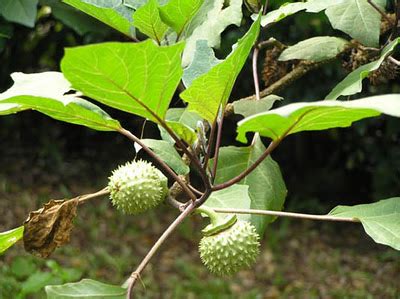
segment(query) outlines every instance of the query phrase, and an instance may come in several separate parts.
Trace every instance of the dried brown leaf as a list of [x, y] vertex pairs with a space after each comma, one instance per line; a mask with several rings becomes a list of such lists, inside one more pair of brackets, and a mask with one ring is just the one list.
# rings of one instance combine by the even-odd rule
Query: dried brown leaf
[[44, 205], [41, 209], [31, 212], [24, 224], [24, 234], [23, 238], [25, 250], [33, 254], [38, 255], [43, 258], [48, 258], [55, 249], [69, 242], [70, 238], [70, 234], [73, 227], [73, 221], [76, 215], [76, 211], [80, 200], [76, 198], [69, 200], [52, 200]]

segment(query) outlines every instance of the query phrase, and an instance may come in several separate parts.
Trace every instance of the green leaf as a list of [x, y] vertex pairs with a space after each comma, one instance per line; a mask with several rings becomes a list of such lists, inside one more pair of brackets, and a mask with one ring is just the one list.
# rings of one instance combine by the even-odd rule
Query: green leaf
[[[225, 189], [213, 192], [207, 200], [204, 205], [210, 208], [228, 208], [247, 209], [251, 209], [251, 200], [249, 196], [249, 186], [242, 184], [235, 184]], [[239, 220], [247, 221], [251, 222], [251, 214], [235, 214]], [[224, 214], [227, 215], [232, 215], [230, 214]]]
[[160, 44], [168, 28], [168, 26], [161, 20], [158, 8], [159, 6], [157, 0], [149, 0], [147, 4], [139, 8], [134, 15], [134, 26], [142, 32], [154, 40], [159, 44]]
[[39, 292], [42, 288], [49, 284], [55, 283], [59, 283], [59, 279], [55, 278], [53, 274], [49, 272], [44, 272], [38, 271], [36, 272], [31, 274], [26, 281], [24, 281], [21, 285], [21, 294], [25, 295], [21, 298], [25, 298], [26, 295], [30, 294]]
[[[281, 174], [279, 166], [271, 157], [268, 157], [252, 172], [239, 183], [249, 186], [249, 194], [251, 201], [250, 208], [254, 209], [275, 210], [281, 210], [285, 200], [287, 192], [286, 187]], [[237, 176], [255, 162], [266, 149], [258, 135], [253, 145], [246, 147], [238, 147], [230, 146], [221, 148], [218, 162], [216, 184], [222, 183]], [[262, 237], [267, 224], [273, 221], [273, 217], [267, 216], [251, 215], [251, 221], [255, 226]]]
[[157, 117], [163, 119], [182, 74], [180, 55], [183, 49], [182, 43], [171, 46], [161, 47], [155, 45], [153, 41], [148, 40], [140, 43], [106, 43], [66, 49], [66, 53], [61, 63], [62, 71], [74, 88], [82, 92], [87, 96], [109, 106], [147, 118], [158, 123]]
[[[273, 23], [278, 22], [289, 16], [290, 16], [298, 12], [306, 10], [308, 12], [316, 13], [326, 9], [331, 6], [339, 4], [347, 0], [312, 0], [305, 2], [285, 3], [275, 10], [269, 12], [264, 16], [262, 17], [261, 21], [261, 25], [264, 27]], [[258, 16], [254, 14], [251, 18], [256, 19]]]
[[[191, 112], [184, 108], [172, 108], [167, 111], [166, 116], [166, 120], [168, 125], [178, 136], [191, 145], [197, 140], [197, 135], [195, 131], [197, 126], [197, 122], [203, 119], [195, 113]], [[171, 143], [174, 144], [175, 142], [165, 130], [160, 126], [159, 127], [162, 139]]]
[[205, 0], [198, 12], [187, 27], [182, 35], [185, 39], [186, 45], [182, 60], [184, 66], [189, 65], [193, 58], [196, 48], [196, 44], [198, 40], [207, 40], [208, 46], [214, 48], [219, 48], [221, 40], [220, 34], [229, 26], [232, 25], [240, 26], [242, 18], [242, 0], [233, 0], [229, 1], [221, 0]]
[[346, 96], [354, 94], [360, 92], [362, 89], [362, 81], [373, 71], [378, 69], [382, 63], [400, 42], [400, 38], [396, 38], [382, 50], [380, 58], [377, 60], [361, 66], [352, 72], [344, 79], [338, 84], [334, 88], [325, 98], [327, 100], [334, 100], [341, 96]]
[[199, 77], [193, 81], [192, 85], [181, 94], [181, 98], [185, 101], [189, 103], [188, 109], [196, 112], [205, 119], [212, 122], [216, 116], [221, 105], [225, 107], [236, 79], [242, 68], [259, 34], [260, 20], [255, 21], [249, 30], [243, 38], [239, 40], [236, 47], [227, 59], [213, 67], [209, 72]]
[[163, 22], [173, 28], [179, 37], [181, 35], [184, 29], [200, 8], [204, 1], [205, 0], [170, 0], [166, 5], [160, 8], [160, 15]]
[[105, 112], [95, 105], [85, 100], [81, 99], [74, 94], [66, 95], [64, 94], [72, 89], [70, 84], [61, 73], [55, 72], [45, 72], [35, 74], [13, 73], [11, 76], [15, 83], [12, 87], [0, 95], [0, 115], [13, 113], [30, 109], [39, 111], [55, 119], [75, 124], [86, 126], [93, 129], [103, 131], [112, 131], [117, 130], [121, 127], [118, 121], [114, 120]]
[[348, 45], [348, 41], [341, 38], [326, 36], [321, 36], [304, 40], [294, 45], [289, 47], [282, 52], [279, 58], [280, 61], [285, 61], [295, 59], [299, 59], [315, 61], [322, 61], [334, 58], [345, 49], [346, 45]]
[[15, 228], [15, 229], [0, 233], [0, 254], [4, 253], [7, 249], [13, 245], [19, 240], [21, 239], [23, 235], [24, 228], [25, 227], [21, 226], [17, 228]]
[[248, 117], [252, 115], [270, 110], [275, 102], [275, 101], [280, 100], [284, 99], [283, 98], [275, 95], [270, 95], [258, 100], [244, 99], [233, 102], [234, 113], [243, 115], [244, 117]]
[[206, 40], [197, 40], [196, 45], [195, 53], [194, 54], [193, 59], [188, 67], [184, 69], [184, 73], [182, 78], [183, 84], [184, 82], [185, 87], [189, 87], [195, 79], [208, 72], [213, 66], [217, 65], [221, 61], [216, 58], [214, 52], [211, 47], [209, 47]]
[[352, 206], [337, 206], [328, 214], [339, 217], [349, 217], [356, 218], [360, 220], [367, 234], [377, 243], [387, 245], [397, 250], [400, 250], [400, 197], [396, 197], [383, 200], [370, 204], [364, 204]]
[[38, 0], [0, 0], [0, 13], [6, 20], [24, 25], [28, 27], [34, 27], [35, 22], [37, 13]]
[[188, 166], [184, 162], [172, 144], [166, 141], [153, 139], [142, 139], [141, 141], [147, 146], [153, 150], [163, 161], [167, 164], [179, 175], [184, 175], [188, 174], [190, 170]]
[[134, 36], [134, 28], [132, 25], [132, 17], [134, 10], [122, 4], [122, 1], [118, 0], [109, 1], [105, 0], [64, 0], [62, 1], [78, 9], [95, 18], [126, 35], [130, 36]]
[[[146, 4], [148, 0], [123, 0], [123, 5], [127, 6], [128, 7], [136, 10]], [[161, 2], [160, 0], [159, 2]]]
[[58, 299], [79, 298], [102, 299], [106, 298], [113, 299], [124, 299], [126, 295], [126, 289], [118, 286], [110, 285], [106, 284], [96, 281], [88, 279], [84, 279], [79, 282], [75, 283], [68, 283], [63, 285], [51, 286], [46, 286], [45, 290], [47, 295], [47, 299]]
[[321, 101], [305, 103], [296, 103], [288, 105], [262, 113], [257, 114], [244, 119], [238, 123], [238, 134], [237, 141], [246, 142], [246, 132], [259, 132], [262, 136], [269, 137], [274, 140], [280, 139], [288, 135], [304, 131], [317, 131], [340, 127], [348, 127], [354, 122], [365, 118], [377, 116], [381, 114], [386, 114], [391, 116], [400, 117], [400, 94], [390, 94], [386, 95], [376, 96], [350, 101]]
[[328, 17], [333, 28], [340, 30], [348, 34], [353, 38], [356, 39], [365, 45], [377, 47], [379, 45], [379, 41], [381, 17], [380, 13], [373, 8], [368, 2], [367, 0], [348, 0], [341, 3], [327, 8], [325, 12]]

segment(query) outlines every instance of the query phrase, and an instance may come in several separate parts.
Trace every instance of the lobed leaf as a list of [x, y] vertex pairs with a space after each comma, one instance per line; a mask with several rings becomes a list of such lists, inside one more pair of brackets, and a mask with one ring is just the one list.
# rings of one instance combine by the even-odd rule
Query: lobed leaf
[[70, 84], [61, 73], [55, 72], [46, 72], [34, 74], [14, 73], [11, 76], [15, 83], [12, 87], [0, 95], [0, 115], [9, 114], [30, 109], [38, 111], [60, 121], [81, 125], [100, 131], [116, 131], [121, 127], [118, 121], [113, 119], [105, 112], [95, 105], [78, 97], [74, 94], [64, 94], [71, 90]]
[[238, 133], [237, 140], [243, 142], [247, 142], [246, 132], [258, 132], [262, 136], [268, 137], [274, 140], [280, 139], [288, 135], [304, 131], [317, 131], [340, 127], [348, 127], [354, 122], [366, 118], [386, 114], [391, 116], [400, 117], [400, 94], [390, 94], [388, 95], [376, 96], [350, 101], [323, 101], [304, 103], [296, 103], [288, 105], [262, 113], [257, 114], [244, 119], [238, 123]]
[[[258, 167], [241, 181], [240, 184], [249, 186], [250, 205], [245, 208], [272, 210], [281, 210], [283, 206], [286, 197], [287, 191], [279, 166], [271, 157], [267, 157]], [[254, 163], [266, 149], [258, 135], [251, 146], [245, 147], [237, 147], [233, 146], [223, 147], [220, 150], [216, 181], [217, 184], [222, 183], [238, 175]], [[274, 218], [270, 216], [251, 215], [250, 220], [262, 237], [268, 223], [272, 222]], [[237, 205], [229, 206], [233, 208], [241, 204], [239, 199]]]
[[228, 100], [235, 81], [243, 66], [249, 54], [251, 49], [259, 34], [260, 21], [259, 19], [251, 25], [251, 27], [244, 37], [240, 39], [232, 53], [228, 57], [227, 59], [213, 67], [209, 72], [195, 79], [189, 88], [187, 89], [180, 95], [183, 100], [189, 103], [188, 109], [197, 113], [205, 119], [212, 122], [216, 116], [221, 105], [224, 108]]
[[156, 122], [164, 118], [175, 90], [181, 78], [182, 72], [180, 57], [184, 46], [182, 43], [171, 46], [160, 47], [155, 45], [153, 41], [149, 40], [133, 44], [112, 42], [66, 49], [66, 53], [61, 63], [62, 71], [73, 87], [82, 92], [87, 96], [114, 108], [141, 116]]
[[328, 214], [339, 217], [349, 217], [356, 218], [360, 220], [367, 234], [377, 243], [387, 245], [397, 250], [400, 250], [400, 197], [396, 197], [383, 200], [370, 204], [364, 204], [352, 206], [337, 206]]

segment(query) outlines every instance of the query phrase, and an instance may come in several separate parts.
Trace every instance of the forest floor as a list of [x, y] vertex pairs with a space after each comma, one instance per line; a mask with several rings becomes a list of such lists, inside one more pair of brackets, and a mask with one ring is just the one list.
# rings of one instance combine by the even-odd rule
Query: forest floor
[[[360, 224], [320, 223], [305, 220], [279, 219], [269, 226], [262, 244], [262, 250], [256, 265], [250, 270], [241, 272], [230, 278], [219, 278], [211, 275], [201, 263], [197, 250], [201, 228], [206, 224], [197, 215], [185, 221], [164, 245], [142, 274], [141, 281], [135, 288], [139, 298], [318, 298], [376, 298], [383, 299], [400, 298], [400, 255], [398, 251], [374, 243], [364, 232]], [[112, 207], [107, 197], [92, 200], [79, 208], [70, 244], [57, 250], [49, 260], [40, 259], [25, 252], [21, 243], [8, 250], [0, 259], [0, 299], [27, 298], [44, 298], [43, 285], [56, 284], [89, 278], [115, 284], [122, 284], [165, 228], [177, 215], [177, 211], [167, 206], [163, 206], [156, 210], [139, 216], [122, 215]], [[101, 189], [106, 184], [106, 177], [92, 173], [84, 174], [75, 169], [72, 175], [68, 166], [58, 175], [44, 174], [38, 169], [30, 169], [27, 176], [23, 166], [0, 173], [0, 232], [21, 225], [31, 210], [36, 210], [50, 199], [69, 198]], [[97, 183], [92, 183], [94, 176]], [[292, 204], [291, 210], [297, 206]]]

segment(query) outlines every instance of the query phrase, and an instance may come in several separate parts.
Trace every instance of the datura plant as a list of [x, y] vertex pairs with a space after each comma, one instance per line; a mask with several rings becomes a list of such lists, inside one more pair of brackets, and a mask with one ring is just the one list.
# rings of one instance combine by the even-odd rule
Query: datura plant
[[[107, 195], [118, 212], [129, 214], [144, 213], [163, 202], [170, 205], [177, 215], [122, 286], [109, 285], [90, 280], [64, 285], [45, 287], [49, 298], [102, 298], [106, 293], [114, 298], [132, 298], [139, 277], [144, 275], [146, 266], [175, 229], [187, 218], [204, 217], [206, 224], [199, 242], [199, 258], [213, 275], [229, 276], [253, 266], [262, 247], [266, 227], [277, 217], [297, 217], [318, 220], [360, 223], [375, 242], [400, 250], [400, 197], [378, 200], [374, 203], [351, 206], [338, 206], [325, 215], [309, 215], [282, 211], [287, 191], [278, 164], [270, 156], [285, 139], [296, 133], [350, 127], [353, 122], [382, 115], [400, 118], [400, 94], [371, 95], [362, 98], [355, 96], [367, 85], [396, 79], [400, 63], [395, 51], [400, 42], [399, 27], [400, 1], [372, 0], [311, 0], [284, 4], [273, 11], [267, 1], [182, 0], [138, 1], [64, 0], [64, 5], [69, 5], [103, 22], [126, 36], [126, 42], [108, 42], [65, 49], [60, 72], [51, 71], [31, 74], [11, 73], [15, 85], [0, 94], [0, 116], [33, 109], [57, 120], [87, 127], [94, 130], [114, 132], [122, 135], [134, 143], [136, 151], [144, 151], [152, 163], [141, 160], [129, 161], [109, 175], [109, 184], [102, 190], [68, 200], [52, 200], [37, 211], [32, 212], [22, 226], [0, 234], [0, 254], [22, 238], [26, 250], [46, 258], [57, 248], [68, 242], [74, 220], [83, 204]], [[294, 99], [280, 100], [278, 108], [272, 108], [279, 97], [274, 95], [309, 71], [324, 67], [325, 62], [341, 59], [350, 73], [321, 100], [299, 102]], [[290, 16], [294, 19], [299, 11], [310, 14], [323, 12], [341, 37], [319, 36], [300, 41], [293, 45], [286, 45], [271, 36], [263, 41], [260, 30], [268, 37], [270, 27]], [[161, 139], [141, 139], [98, 106], [95, 102], [142, 118], [159, 126]], [[237, 77], [252, 55], [255, 95], [235, 101], [230, 95]], [[213, 50], [219, 47], [224, 29], [242, 25], [247, 32], [236, 43], [227, 57], [217, 59]], [[242, 146], [221, 146], [221, 137], [224, 133], [224, 120], [235, 114], [243, 117], [236, 124], [237, 140]], [[259, 55], [265, 56], [264, 70], [257, 70]], [[261, 74], [267, 88], [260, 90], [259, 78]], [[7, 11], [0, 4], [0, 11], [7, 19]]]

